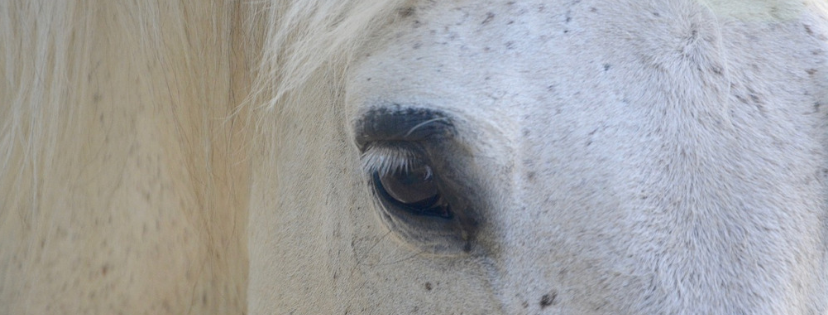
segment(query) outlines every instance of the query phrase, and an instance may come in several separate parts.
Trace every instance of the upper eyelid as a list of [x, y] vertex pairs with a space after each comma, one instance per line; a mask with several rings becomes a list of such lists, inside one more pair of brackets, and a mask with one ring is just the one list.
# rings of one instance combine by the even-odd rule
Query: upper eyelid
[[355, 125], [356, 143], [364, 153], [367, 144], [377, 141], [416, 141], [434, 137], [451, 137], [455, 131], [451, 118], [444, 112], [420, 108], [414, 108], [390, 109], [386, 107], [377, 107], [364, 113]]

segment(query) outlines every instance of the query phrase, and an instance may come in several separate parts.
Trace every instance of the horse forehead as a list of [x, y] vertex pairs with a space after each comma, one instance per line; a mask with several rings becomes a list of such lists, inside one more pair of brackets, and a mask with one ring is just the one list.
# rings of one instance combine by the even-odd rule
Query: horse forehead
[[[544, 110], [525, 108], [534, 105], [542, 106], [549, 103], [538, 99], [551, 92], [563, 81], [578, 82], [581, 89], [600, 88], [591, 82], [619, 81], [617, 77], [594, 75], [593, 70], [605, 71], [617, 64], [636, 63], [647, 54], [657, 55], [661, 50], [675, 47], [663, 42], [690, 35], [699, 28], [711, 34], [715, 29], [690, 23], [675, 23], [672, 19], [685, 18], [686, 10], [703, 11], [701, 6], [686, 5], [684, 9], [649, 1], [624, 3], [600, 1], [494, 1], [483, 4], [471, 1], [459, 1], [432, 3], [411, 10], [384, 31], [368, 47], [353, 71], [349, 97], [363, 103], [372, 103], [364, 99], [394, 98], [398, 95], [426, 98], [437, 95], [441, 98], [467, 98], [471, 94], [485, 95], [490, 101], [467, 102], [448, 100], [428, 105], [439, 107], [444, 106], [456, 111], [473, 110], [477, 116], [492, 113], [494, 117], [502, 118], [521, 111], [509, 104], [517, 104], [529, 111]], [[524, 98], [520, 101], [504, 102], [511, 98]], [[488, 111], [478, 111], [484, 106]]]
[[[427, 4], [410, 10], [408, 15], [383, 30], [373, 43], [369, 44], [352, 69], [348, 91], [349, 103], [359, 106], [372, 106], [378, 103], [411, 103], [462, 114], [483, 120], [498, 120], [501, 127], [509, 124], [507, 117], [515, 116], [536, 102], [507, 102], [506, 99], [528, 95], [534, 84], [546, 84], [532, 78], [543, 79], [555, 64], [548, 62], [537, 63], [540, 58], [552, 58], [563, 50], [553, 47], [546, 47], [553, 35], [551, 30], [548, 35], [534, 34], [539, 30], [557, 29], [555, 17], [561, 12], [545, 9], [552, 4], [529, 0], [518, 4], [513, 1], [494, 1], [483, 4], [472, 1], [453, 1]], [[533, 82], [528, 86], [524, 84], [528, 79]], [[470, 99], [473, 94], [482, 98]], [[537, 67], [526, 67], [533, 64]]]
[[[349, 103], [362, 105], [383, 102], [417, 103], [462, 114], [485, 121], [495, 121], [502, 128], [513, 131], [530, 127], [545, 128], [546, 124], [529, 124], [527, 119], [559, 114], [563, 104], [630, 102], [630, 95], [654, 89], [639, 77], [659, 77], [665, 79], [662, 89], [669, 89], [682, 83], [729, 89], [728, 84], [746, 80], [738, 74], [715, 82], [731, 61], [758, 64], [764, 59], [785, 60], [789, 68], [819, 69], [822, 57], [790, 58], [796, 52], [821, 50], [821, 43], [804, 41], [801, 35], [819, 33], [817, 25], [803, 25], [793, 17], [802, 18], [803, 3], [792, 1], [760, 1], [751, 6], [744, 1], [580, 1], [494, 1], [483, 4], [471, 1], [434, 2], [411, 10], [379, 36], [366, 50], [354, 69], [348, 90]], [[682, 82], [692, 66], [700, 70], [702, 80]], [[698, 104], [725, 107], [719, 102], [708, 100]], [[620, 108], [603, 108], [602, 110], [629, 112]], [[756, 27], [763, 27], [761, 39], [756, 34]], [[786, 40], [790, 46], [778, 47], [781, 40]], [[743, 25], [725, 29], [727, 23]]]

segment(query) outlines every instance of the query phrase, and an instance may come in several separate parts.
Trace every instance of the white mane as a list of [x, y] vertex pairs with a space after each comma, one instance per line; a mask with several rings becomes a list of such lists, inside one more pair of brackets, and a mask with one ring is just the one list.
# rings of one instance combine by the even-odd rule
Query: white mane
[[[208, 251], [225, 252], [221, 259], [210, 259], [214, 276], [205, 273], [206, 279], [227, 279], [244, 282], [247, 277], [234, 276], [239, 272], [246, 273], [246, 251], [242, 245], [240, 254], [226, 253], [228, 244], [244, 243], [245, 228], [228, 230], [221, 218], [230, 215], [222, 211], [224, 182], [213, 174], [224, 167], [215, 164], [222, 131], [211, 134], [209, 130], [233, 129], [238, 135], [227, 139], [227, 155], [236, 157], [233, 166], [242, 165], [251, 147], [247, 130], [254, 130], [248, 122], [254, 110], [260, 124], [269, 125], [278, 108], [299, 102], [298, 95], [288, 99], [290, 92], [307, 84], [314, 72], [331, 70], [334, 63], [340, 73], [350, 51], [370, 30], [382, 25], [400, 1], [216, 1], [198, 4], [188, 1], [87, 3], [79, 1], [20, 0], [0, 2], [0, 100], [0, 232], [0, 305], [0, 312], [25, 309], [34, 310], [40, 301], [21, 288], [29, 273], [44, 273], [37, 261], [49, 261], [55, 231], [80, 226], [67, 224], [80, 219], [82, 209], [56, 208], [55, 200], [73, 198], [53, 183], [54, 176], [80, 176], [89, 169], [69, 171], [89, 163], [85, 143], [98, 143], [99, 130], [90, 114], [97, 111], [94, 103], [101, 102], [106, 106], [125, 102], [130, 89], [156, 100], [162, 99], [197, 108], [188, 116], [176, 117], [182, 147], [191, 147], [197, 166], [190, 172], [204, 173], [203, 180], [194, 193], [195, 202], [211, 209], [202, 218], [192, 217], [193, 223], [208, 241], [183, 250], [206, 247]], [[97, 91], [92, 80], [106, 80], [105, 71], [133, 75], [136, 84], [121, 91]], [[116, 52], [100, 52], [101, 47], [122, 48], [118, 68], [105, 68], [89, 59], [92, 54], [105, 57]], [[141, 63], [154, 60], [165, 66], [166, 75], [147, 71]], [[81, 178], [68, 178], [62, 182], [95, 189], [95, 185]], [[248, 109], [242, 104], [264, 104], [265, 109]], [[117, 149], [106, 143], [98, 152]], [[230, 217], [246, 218], [246, 210]], [[106, 42], [119, 41], [126, 43], [113, 47]], [[100, 119], [110, 121], [110, 114], [101, 114]], [[247, 188], [237, 188], [241, 197]], [[221, 297], [221, 287], [212, 289]], [[257, 139], [266, 144], [273, 140]], [[182, 109], [173, 116], [189, 111]]]
[[[102, 9], [84, 6], [80, 1], [35, 1], [8, 1], [0, 4], [0, 40], [4, 42], [0, 65], [5, 79], [0, 91], [7, 103], [0, 107], [2, 134], [0, 145], [1, 178], [18, 175], [25, 170], [18, 168], [11, 169], [12, 156], [22, 152], [28, 169], [50, 160], [59, 122], [73, 116], [80, 103], [68, 107], [67, 101], [89, 93], [87, 85], [75, 83], [82, 79], [82, 71], [93, 66], [83, 63], [84, 52], [93, 44], [86, 41], [102, 30], [87, 25]], [[237, 8], [242, 20], [244, 48], [261, 60], [248, 71], [258, 73], [254, 91], [256, 96], [265, 98], [268, 109], [273, 110], [288, 93], [306, 84], [313, 73], [327, 65], [344, 65], [351, 57], [351, 52], [371, 30], [383, 25], [403, 1], [274, 1], [270, 3], [252, 3], [233, 1], [219, 5]], [[180, 32], [170, 37], [185, 38], [193, 32], [215, 32], [182, 24], [167, 28], [159, 22], [165, 17], [182, 17], [186, 2], [171, 1], [163, 4], [139, 2], [121, 5], [119, 19], [134, 32], [126, 35], [139, 41], [144, 54], [165, 57], [159, 50], [165, 47], [161, 33]], [[230, 26], [212, 21], [213, 27]], [[231, 45], [230, 41], [215, 41], [221, 45]], [[233, 32], [229, 28], [219, 32]]]
[[[199, 2], [185, 1], [108, 1], [102, 2], [25, 0], [0, 2], [0, 191], [0, 313], [108, 313], [116, 308], [133, 312], [207, 312], [228, 313], [246, 309], [245, 285], [247, 268], [244, 200], [229, 195], [246, 191], [243, 180], [232, 176], [247, 154], [246, 112], [235, 110], [249, 92], [260, 53], [266, 16], [261, 4], [232, 1]], [[141, 179], [152, 172], [160, 176]]]
[[260, 75], [256, 91], [261, 92], [273, 89], [273, 96], [267, 104], [272, 110], [291, 91], [301, 88], [308, 82], [315, 72], [327, 66], [326, 71], [340, 72], [344, 69], [333, 69], [346, 64], [352, 57], [353, 50], [375, 29], [387, 23], [389, 18], [394, 19], [396, 15], [394, 11], [405, 1], [399, 0], [384, 1], [355, 0], [351, 1], [277, 1], [269, 6], [269, 14], [273, 17], [269, 20]]

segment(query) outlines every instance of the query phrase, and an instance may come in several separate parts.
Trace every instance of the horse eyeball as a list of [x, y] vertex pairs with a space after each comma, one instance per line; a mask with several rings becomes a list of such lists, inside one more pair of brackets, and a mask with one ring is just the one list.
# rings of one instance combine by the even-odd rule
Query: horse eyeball
[[379, 175], [379, 183], [389, 196], [399, 203], [410, 206], [420, 208], [427, 208], [433, 206], [439, 196], [439, 191], [433, 177], [431, 168], [427, 165], [421, 165], [409, 170], [400, 170], [384, 175]]

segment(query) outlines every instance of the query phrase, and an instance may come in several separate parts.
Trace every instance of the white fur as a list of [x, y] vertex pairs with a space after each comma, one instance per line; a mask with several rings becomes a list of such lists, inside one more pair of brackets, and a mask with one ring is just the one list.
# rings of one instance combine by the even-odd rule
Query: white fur
[[[0, 121], [0, 314], [78, 313], [429, 314], [828, 314], [826, 183], [826, 135], [828, 11], [824, 2], [776, 0], [375, 1], [167, 2], [134, 4], [23, 0], [0, 2]], [[434, 167], [435, 176], [454, 176], [468, 188], [482, 218], [466, 252], [446, 243], [435, 228], [389, 224], [367, 182], [370, 172], [405, 168], [411, 153], [374, 147], [362, 154], [356, 149], [354, 123], [367, 109], [393, 104], [445, 112], [456, 129], [451, 156], [439, 156], [454, 172]]]

